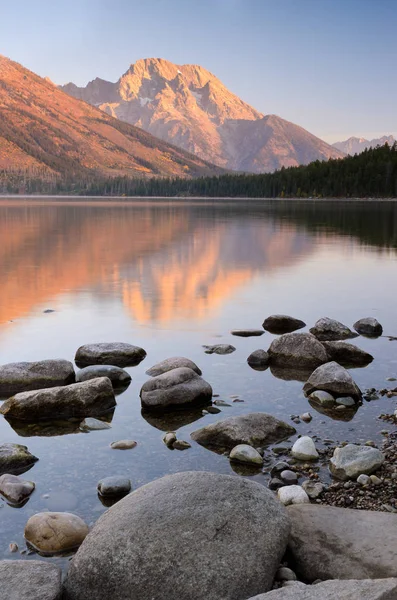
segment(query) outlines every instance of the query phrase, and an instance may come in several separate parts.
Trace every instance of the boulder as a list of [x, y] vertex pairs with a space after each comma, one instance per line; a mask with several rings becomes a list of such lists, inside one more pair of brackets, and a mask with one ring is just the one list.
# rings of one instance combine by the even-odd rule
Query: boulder
[[341, 341], [330, 341], [322, 343], [327, 353], [328, 359], [330, 362], [334, 361], [345, 367], [363, 367], [369, 364], [373, 361], [373, 356], [353, 344]]
[[263, 465], [263, 458], [256, 449], [249, 445], [245, 444], [241, 444], [234, 447], [230, 453], [229, 458], [232, 461], [241, 462], [246, 464], [259, 465]]
[[105, 496], [119, 496], [128, 494], [131, 490], [131, 482], [128, 478], [119, 476], [109, 476], [99, 481], [97, 485], [97, 489], [100, 495]]
[[230, 417], [220, 421], [213, 423], [195, 431], [191, 434], [191, 438], [201, 445], [221, 452], [225, 450], [231, 450], [236, 446], [240, 444], [247, 444], [255, 448], [277, 442], [285, 439], [296, 433], [296, 430], [288, 424], [266, 413], [250, 413], [245, 415]]
[[381, 324], [376, 319], [371, 317], [366, 317], [368, 318], [363, 318], [355, 322], [353, 326], [356, 332], [362, 335], [369, 337], [377, 337], [381, 336], [383, 332], [383, 328]]
[[2, 560], [0, 563], [0, 600], [61, 600], [62, 595], [61, 570], [58, 566], [39, 560]]
[[301, 320], [295, 318], [290, 316], [284, 315], [272, 315], [267, 317], [263, 323], [263, 328], [267, 331], [273, 334], [284, 334], [293, 332], [306, 326], [306, 323]]
[[76, 382], [82, 382], [102, 377], [106, 377], [109, 378], [112, 384], [115, 389], [128, 387], [131, 381], [131, 377], [129, 373], [122, 368], [112, 365], [92, 365], [83, 368], [76, 373]]
[[357, 401], [361, 400], [362, 394], [360, 390], [347, 370], [336, 362], [328, 362], [315, 370], [311, 375], [303, 388], [306, 396], [317, 390], [323, 390], [333, 395], [342, 396], [351, 396]]
[[262, 591], [271, 589], [274, 576], [287, 543], [289, 527], [284, 508], [277, 502], [272, 493], [260, 484], [238, 477], [205, 472], [185, 472], [164, 477], [141, 487], [124, 498], [102, 515], [72, 560], [65, 583], [65, 600], [81, 600], [91, 598], [98, 600], [123, 600], [136, 597], [140, 600], [180, 598], [192, 600], [243, 600]]
[[263, 370], [267, 369], [269, 362], [269, 354], [265, 350], [259, 349], [250, 354], [247, 359], [249, 366], [256, 370]]
[[212, 354], [214, 353], [220, 355], [224, 355], [232, 353], [237, 349], [232, 345], [228, 344], [217, 344], [215, 345], [203, 345], [206, 354]]
[[157, 376], [177, 368], [184, 367], [190, 368], [191, 370], [195, 371], [198, 375], [202, 375], [202, 371], [194, 362], [187, 358], [183, 357], [173, 357], [164, 360], [158, 363], [146, 371], [146, 374], [153, 377]]
[[301, 486], [297, 485], [288, 485], [278, 489], [277, 495], [281, 503], [286, 506], [292, 504], [298, 504], [309, 503], [310, 500], [307, 494]]
[[320, 582], [315, 585], [306, 585], [301, 582], [295, 582], [291, 585], [263, 594], [254, 597], [248, 600], [394, 600], [397, 596], [397, 578], [387, 578], [389, 579], [363, 580], [331, 580]]
[[96, 343], [81, 346], [76, 352], [75, 359], [77, 366], [84, 367], [91, 365], [112, 365], [120, 367], [136, 366], [146, 357], [146, 353], [144, 349], [127, 343]]
[[211, 404], [212, 396], [212, 387], [194, 371], [187, 367], [180, 367], [148, 380], [142, 387], [140, 393], [142, 407], [147, 410], [160, 410], [180, 408], [192, 408], [192, 406]]
[[33, 482], [24, 480], [17, 476], [10, 474], [4, 474], [0, 476], [0, 493], [11, 505], [18, 505], [24, 503], [35, 489], [35, 485]]
[[330, 461], [329, 467], [332, 474], [337, 478], [342, 480], [355, 479], [361, 474], [365, 474], [369, 475], [377, 470], [383, 464], [385, 457], [378, 449], [370, 446], [349, 444], [345, 445], [347, 446], [335, 448], [333, 456]]
[[46, 360], [35, 362], [26, 362], [12, 363], [0, 366], [0, 398], [7, 398], [19, 392], [59, 386], [71, 384], [75, 381], [75, 373], [72, 363], [66, 360], [58, 359], [56, 360]]
[[350, 328], [336, 320], [326, 317], [325, 317], [318, 320], [315, 324], [316, 325], [309, 330], [318, 340], [323, 341], [331, 341], [342, 340], [357, 337], [357, 334], [350, 330]]
[[293, 524], [289, 541], [290, 563], [300, 579], [310, 582], [319, 579], [372, 579], [392, 577], [397, 574], [397, 514], [332, 507], [315, 504], [288, 507], [287, 511]]
[[112, 426], [108, 423], [91, 417], [88, 417], [83, 420], [80, 424], [79, 428], [83, 431], [87, 431], [104, 430], [112, 428], [110, 427]]
[[272, 342], [268, 351], [270, 358], [271, 364], [285, 368], [291, 368], [306, 369], [310, 368], [314, 369], [328, 360], [326, 352], [322, 344], [312, 335], [308, 333], [289, 333], [281, 336]]
[[38, 458], [31, 454], [26, 446], [11, 443], [0, 444], [0, 474], [20, 474], [30, 469], [37, 460], [38, 462]]
[[255, 337], [263, 335], [265, 332], [264, 330], [254, 329], [235, 329], [237, 330], [232, 330], [230, 333], [235, 336], [244, 337]]
[[102, 414], [113, 408], [116, 404], [113, 388], [110, 381], [107, 377], [103, 377], [66, 386], [19, 393], [5, 401], [0, 409], [0, 413], [9, 418], [30, 421], [59, 418], [94, 416]]
[[310, 460], [315, 460], [319, 458], [319, 455], [317, 451], [313, 440], [308, 436], [302, 436], [296, 440], [292, 447], [291, 452], [292, 456], [297, 459], [305, 461]]
[[88, 527], [81, 518], [76, 515], [65, 512], [42, 512], [34, 515], [27, 521], [24, 532], [24, 536], [28, 545], [37, 551], [45, 555], [52, 555], [70, 551], [76, 549], [83, 541], [89, 531]]

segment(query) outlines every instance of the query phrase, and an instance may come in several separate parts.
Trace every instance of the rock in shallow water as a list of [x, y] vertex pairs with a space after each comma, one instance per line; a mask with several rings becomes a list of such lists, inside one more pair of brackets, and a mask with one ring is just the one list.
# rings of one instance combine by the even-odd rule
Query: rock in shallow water
[[350, 330], [350, 328], [336, 320], [326, 317], [325, 317], [318, 320], [315, 324], [315, 326], [310, 329], [310, 333], [314, 335], [318, 340], [323, 341], [332, 341], [348, 339], [357, 337], [357, 334]]
[[28, 451], [27, 447], [19, 444], [8, 443], [0, 445], [0, 474], [19, 474], [24, 472], [31, 468], [38, 459]]
[[230, 417], [220, 421], [211, 424], [191, 433], [191, 438], [198, 443], [208, 448], [220, 451], [226, 450], [230, 450], [238, 444], [247, 444], [255, 448], [264, 446], [287, 438], [294, 434], [296, 430], [288, 424], [270, 415], [263, 413], [251, 413], [245, 415]]
[[253, 337], [262, 336], [265, 332], [264, 330], [254, 329], [235, 329], [230, 332], [232, 335], [240, 337]]
[[285, 368], [291, 367], [301, 369], [315, 368], [324, 363], [328, 360], [327, 354], [322, 344], [312, 335], [308, 333], [290, 333], [285, 334], [274, 340], [271, 344], [268, 351], [270, 358], [271, 365], [279, 366]]
[[3, 474], [0, 478], [0, 494], [5, 497], [7, 501], [11, 504], [17, 505], [23, 503], [31, 494], [35, 490], [35, 485], [33, 482], [24, 480], [17, 476], [9, 474]]
[[397, 596], [397, 578], [387, 578], [389, 579], [363, 580], [331, 580], [320, 582], [315, 585], [306, 585], [300, 582], [293, 582], [292, 586], [284, 587], [265, 594], [261, 594], [248, 600], [394, 600]]
[[58, 387], [19, 393], [5, 401], [0, 409], [0, 413], [9, 418], [14, 418], [20, 420], [31, 421], [70, 417], [79, 417], [100, 415], [112, 409], [116, 404], [113, 388], [110, 381], [107, 377], [103, 377], [79, 383]]
[[28, 521], [25, 527], [24, 536], [28, 544], [41, 553], [50, 555], [70, 551], [76, 549], [82, 542], [88, 533], [88, 527], [80, 517], [71, 513], [63, 512], [44, 512], [33, 515]]
[[218, 344], [214, 345], [204, 345], [203, 348], [205, 349], [205, 353], [208, 354], [212, 354], [214, 353], [220, 355], [226, 355], [234, 352], [236, 349], [235, 347], [229, 344]]
[[12, 363], [0, 366], [0, 398], [6, 398], [23, 391], [35, 390], [71, 384], [75, 381], [75, 373], [72, 363], [66, 360], [57, 359], [55, 360], [46, 360], [34, 362], [26, 362]]
[[119, 476], [109, 476], [99, 481], [97, 485], [97, 489], [99, 493], [103, 496], [119, 496], [128, 494], [131, 490], [131, 482], [128, 478]]
[[130, 597], [145, 600], [175, 598], [176, 589], [179, 598], [194, 600], [242, 600], [270, 588], [288, 539], [289, 525], [284, 509], [271, 492], [261, 485], [242, 478], [205, 472], [188, 472], [164, 477], [140, 488], [127, 496], [110, 509], [99, 519], [73, 559], [65, 583], [65, 596], [67, 600], [82, 600], [91, 597], [97, 600], [125, 600]]
[[230, 453], [229, 458], [232, 461], [241, 462], [246, 464], [261, 465], [263, 464], [263, 458], [256, 449], [249, 445], [245, 444], [241, 444], [234, 447]]
[[40, 560], [31, 560], [27, 561], [17, 560], [4, 560], [0, 562], [0, 596], [1, 600], [60, 600], [62, 595], [61, 574], [61, 570], [59, 567]]
[[327, 353], [329, 362], [334, 361], [345, 367], [363, 367], [369, 364], [373, 361], [373, 356], [353, 344], [341, 341], [330, 341], [322, 343]]
[[112, 365], [120, 367], [135, 366], [139, 364], [146, 356], [145, 350], [139, 347], [126, 343], [101, 343], [82, 345], [77, 351], [75, 357], [76, 364], [80, 367], [85, 367], [91, 365]]
[[286, 506], [292, 504], [298, 504], [309, 503], [310, 501], [308, 496], [301, 486], [297, 485], [290, 485], [279, 488], [277, 494], [279, 499], [282, 504]]
[[111, 365], [91, 365], [79, 370], [76, 374], [76, 382], [81, 382], [103, 377], [108, 377], [110, 380], [114, 388], [125, 388], [131, 383], [131, 377], [129, 373], [123, 369], [119, 367]]
[[112, 427], [109, 423], [102, 421], [98, 419], [88, 417], [88, 418], [84, 419], [80, 424], [80, 429], [83, 431], [87, 431], [104, 430], [109, 429]]
[[302, 389], [307, 395], [311, 395], [315, 390], [322, 390], [334, 395], [343, 396], [351, 396], [357, 401], [361, 400], [362, 394], [360, 390], [347, 370], [336, 362], [329, 362], [315, 369]]
[[316, 499], [322, 494], [324, 490], [324, 486], [323, 484], [319, 482], [315, 482], [310, 480], [307, 480], [302, 483], [302, 487], [307, 494], [311, 499]]
[[329, 467], [332, 474], [337, 478], [342, 480], [355, 479], [361, 474], [370, 474], [377, 470], [383, 463], [385, 459], [384, 455], [377, 449], [369, 446], [362, 446], [351, 444], [339, 448], [335, 448], [333, 456], [330, 461]]
[[163, 410], [179, 408], [189, 408], [194, 406], [210, 404], [212, 396], [212, 389], [210, 385], [195, 372], [191, 369], [186, 367], [180, 367], [162, 374], [149, 380], [142, 386], [140, 394], [142, 407], [147, 410]]
[[314, 460], [318, 459], [319, 455], [317, 451], [313, 440], [308, 436], [303, 436], [296, 440], [292, 447], [291, 452], [293, 457], [299, 460]]
[[306, 323], [296, 318], [285, 315], [272, 315], [267, 317], [263, 323], [263, 328], [273, 334], [284, 334], [293, 332], [306, 326]]
[[360, 334], [369, 337], [377, 337], [381, 336], [383, 332], [383, 328], [381, 324], [376, 319], [371, 317], [366, 317], [368, 318], [363, 318], [354, 323], [353, 328]]
[[171, 357], [160, 362], [155, 365], [147, 370], [146, 374], [153, 377], [157, 376], [172, 370], [176, 368], [185, 367], [189, 368], [196, 372], [200, 376], [202, 373], [201, 369], [192, 361], [184, 357]]
[[264, 370], [268, 367], [269, 361], [269, 354], [265, 350], [259, 349], [250, 354], [247, 359], [249, 366], [257, 370]]
[[137, 446], [137, 442], [133, 440], [121, 440], [110, 443], [110, 447], [113, 449], [126, 450], [135, 448]]

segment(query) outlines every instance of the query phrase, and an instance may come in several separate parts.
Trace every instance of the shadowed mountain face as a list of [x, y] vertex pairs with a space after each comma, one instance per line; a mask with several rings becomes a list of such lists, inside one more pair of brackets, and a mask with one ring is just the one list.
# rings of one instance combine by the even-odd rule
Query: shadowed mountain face
[[390, 147], [396, 142], [395, 138], [391, 135], [387, 136], [384, 136], [370, 140], [363, 138], [351, 137], [344, 141], [334, 143], [333, 146], [335, 148], [346, 154], [352, 155], [361, 153], [367, 148], [374, 148], [380, 145], [381, 147], [387, 143]]
[[71, 83], [60, 87], [68, 94], [98, 107], [110, 115], [137, 126], [206, 160], [229, 169], [257, 172], [271, 171], [284, 166], [295, 166], [317, 160], [341, 157], [342, 153], [303, 129], [274, 115], [264, 116], [228, 90], [212, 73], [197, 65], [177, 65], [162, 59], [142, 59], [131, 65], [125, 74], [114, 84], [98, 78], [92, 81], [83, 89]]
[[91, 177], [95, 175], [110, 176], [122, 175], [137, 176], [149, 176], [156, 175], [185, 177], [219, 173], [219, 169], [156, 138], [140, 129], [122, 122], [87, 104], [79, 101], [64, 93], [50, 82], [37, 76], [20, 65], [0, 55], [0, 169], [5, 171], [28, 170], [34, 175], [43, 176]]

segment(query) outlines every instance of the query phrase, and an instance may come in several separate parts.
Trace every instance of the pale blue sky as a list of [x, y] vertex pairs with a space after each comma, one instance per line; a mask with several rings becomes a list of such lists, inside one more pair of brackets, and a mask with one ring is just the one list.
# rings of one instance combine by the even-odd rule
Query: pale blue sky
[[56, 83], [74, 82], [82, 86], [97, 76], [114, 81], [138, 58], [161, 57], [177, 63], [197, 63], [214, 73], [234, 92], [263, 113], [275, 113], [302, 126], [330, 142], [353, 135], [371, 137], [392, 133], [397, 136], [397, 34], [397, 0], [105, 0], [18, 0], [0, 0], [1, 14], [0, 52], [43, 76], [48, 76]]

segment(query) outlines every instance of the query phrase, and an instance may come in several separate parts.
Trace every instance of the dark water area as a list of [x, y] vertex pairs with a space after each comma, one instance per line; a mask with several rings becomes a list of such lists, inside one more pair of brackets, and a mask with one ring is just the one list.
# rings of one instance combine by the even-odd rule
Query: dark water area
[[[129, 476], [134, 489], [165, 474], [187, 470], [209, 470], [246, 476], [222, 456], [194, 444], [186, 451], [169, 450], [162, 442], [162, 432], [177, 429], [178, 438], [189, 441], [193, 430], [227, 416], [262, 410], [290, 422], [290, 415], [311, 411], [313, 421], [296, 425], [297, 434], [318, 435], [320, 448], [324, 439], [382, 442], [382, 430], [392, 428], [377, 418], [380, 413], [394, 411], [396, 399], [383, 398], [362, 404], [350, 421], [334, 420], [312, 408], [303, 394], [301, 382], [279, 379], [269, 369], [260, 373], [250, 368], [245, 359], [257, 348], [267, 349], [274, 337], [269, 332], [258, 338], [237, 338], [228, 333], [234, 328], [258, 328], [269, 314], [284, 313], [304, 320], [310, 328], [322, 315], [335, 318], [350, 326], [360, 317], [375, 316], [383, 325], [385, 335], [377, 339], [358, 338], [352, 341], [376, 358], [367, 368], [351, 370], [360, 389], [388, 387], [387, 377], [397, 377], [397, 343], [386, 336], [397, 336], [396, 298], [397, 286], [397, 202], [309, 201], [205, 201], [199, 202], [12, 199], [0, 199], [0, 364], [51, 358], [73, 359], [77, 348], [84, 343], [122, 341], [144, 347], [148, 357], [138, 366], [129, 369], [133, 383], [118, 398], [109, 430], [81, 433], [77, 421], [34, 426], [11, 424], [0, 416], [0, 442], [24, 443], [40, 460], [23, 477], [36, 483], [36, 489], [27, 504], [18, 510], [0, 500], [0, 553], [3, 558], [31, 559], [36, 555], [9, 554], [8, 544], [14, 542], [24, 549], [23, 530], [28, 517], [43, 510], [68, 511], [78, 514], [91, 526], [106, 508], [97, 497], [96, 484], [102, 477], [119, 474]], [[218, 396], [228, 404], [219, 415], [203, 414], [202, 409], [165, 417], [142, 415], [139, 394], [148, 367], [169, 356], [187, 356], [196, 362]], [[232, 343], [237, 351], [225, 356], [204, 354], [203, 344]], [[136, 439], [138, 447], [127, 451], [112, 450], [109, 443], [122, 439]], [[259, 472], [250, 475], [266, 485], [266, 476]], [[67, 567], [67, 558], [48, 559]]]

